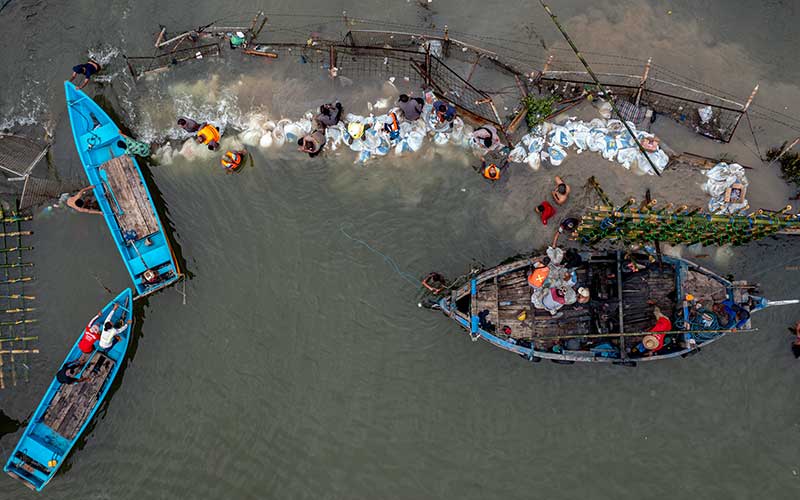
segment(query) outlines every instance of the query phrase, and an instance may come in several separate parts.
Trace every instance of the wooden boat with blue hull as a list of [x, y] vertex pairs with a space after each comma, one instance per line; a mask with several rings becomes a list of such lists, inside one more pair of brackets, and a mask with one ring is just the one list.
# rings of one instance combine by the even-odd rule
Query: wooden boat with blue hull
[[76, 147], [90, 184], [94, 186], [94, 193], [115, 243], [134, 283], [137, 298], [152, 293], [177, 281], [181, 277], [181, 273], [141, 172], [135, 159], [126, 154], [126, 144], [117, 126], [103, 110], [89, 97], [69, 82], [65, 82], [66, 100]]
[[[78, 347], [83, 334], [83, 328], [63, 363], [76, 363], [78, 372], [72, 376], [85, 380], [70, 384], [62, 384], [54, 378], [3, 470], [33, 490], [41, 491], [55, 474], [87, 426], [106, 395], [121, 365], [127, 350], [132, 329], [128, 327], [119, 334], [120, 339], [108, 349], [102, 350], [97, 347], [90, 353], [84, 353]], [[119, 305], [111, 317], [111, 323], [118, 324], [132, 318], [132, 289], [126, 289], [103, 309], [98, 320], [102, 322], [113, 311], [114, 305]]]
[[[718, 340], [730, 332], [751, 330], [750, 314], [769, 306], [798, 303], [798, 300], [772, 302], [754, 294], [756, 289], [744, 282], [732, 282], [703, 267], [680, 258], [664, 257], [660, 265], [646, 254], [576, 253], [567, 270], [575, 280], [574, 289], [585, 286], [590, 292], [590, 302], [563, 305], [555, 315], [532, 304], [532, 288], [527, 279], [540, 257], [523, 258], [468, 276], [465, 284], [440, 296], [434, 305], [464, 328], [474, 340], [481, 339], [535, 362], [546, 359], [565, 364], [580, 362], [610, 363], [634, 366], [640, 361], [654, 361], [690, 355]], [[672, 330], [666, 333], [663, 347], [652, 354], [641, 347], [644, 338], [655, 324], [654, 305], [672, 321]]]

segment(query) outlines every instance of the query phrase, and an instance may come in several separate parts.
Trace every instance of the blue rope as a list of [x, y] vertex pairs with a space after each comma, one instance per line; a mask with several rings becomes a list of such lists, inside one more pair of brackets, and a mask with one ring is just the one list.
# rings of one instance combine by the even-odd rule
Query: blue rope
[[416, 287], [420, 285], [420, 280], [410, 273], [402, 271], [396, 262], [390, 257], [377, 250], [366, 242], [360, 239], [354, 237], [345, 231], [344, 225], [340, 225], [340, 231], [349, 239], [364, 246], [372, 252], [382, 257], [385, 262], [390, 265], [395, 273], [408, 282]]

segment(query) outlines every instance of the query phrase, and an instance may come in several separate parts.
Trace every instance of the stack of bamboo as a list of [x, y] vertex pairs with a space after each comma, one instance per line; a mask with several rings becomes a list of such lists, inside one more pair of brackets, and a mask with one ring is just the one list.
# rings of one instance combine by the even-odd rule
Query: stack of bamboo
[[800, 229], [800, 214], [793, 214], [790, 205], [777, 212], [759, 210], [748, 214], [718, 215], [706, 213], [700, 208], [691, 208], [685, 205], [675, 207], [670, 203], [659, 207], [656, 200], [637, 204], [634, 197], [618, 208], [613, 205], [594, 179], [589, 180], [601, 199], [601, 204], [595, 206], [583, 217], [578, 229], [578, 235], [585, 244], [594, 244], [607, 238], [627, 243], [667, 242], [672, 244], [741, 245], [784, 230]]

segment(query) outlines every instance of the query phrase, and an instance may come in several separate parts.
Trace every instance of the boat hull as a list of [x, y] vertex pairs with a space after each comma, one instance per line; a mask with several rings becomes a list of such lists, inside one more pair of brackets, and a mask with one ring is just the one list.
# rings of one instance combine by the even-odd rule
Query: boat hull
[[[105, 112], [95, 102], [69, 82], [65, 82], [65, 90], [68, 112], [70, 117], [74, 141], [90, 185], [94, 186], [94, 194], [110, 232], [134, 284], [137, 298], [145, 296], [170, 285], [180, 279], [181, 273], [170, 244], [157, 213], [140, 168], [134, 157], [126, 157], [124, 139], [117, 126]], [[127, 180], [140, 197], [137, 208], [151, 223], [147, 234], [131, 234], [121, 224], [121, 219], [130, 216], [121, 209], [119, 202], [123, 194], [113, 191], [108, 166], [112, 162], [123, 163], [129, 167], [120, 173], [121, 181]], [[147, 280], [146, 270], [155, 270], [160, 280]]]
[[[466, 283], [437, 300], [436, 306], [465, 330], [475, 342], [479, 339], [535, 362], [544, 359], [566, 364], [578, 362], [622, 364], [632, 366], [638, 363], [690, 356], [734, 330], [750, 329], [749, 314], [762, 308], [770, 302], [756, 296], [750, 296], [752, 306], [744, 320], [731, 319], [725, 324], [699, 333], [692, 303], [682, 299], [696, 288], [707, 287], [719, 302], [727, 300], [738, 303], [747, 284], [730, 282], [709, 270], [684, 259], [665, 257], [661, 266], [651, 263], [641, 271], [622, 271], [622, 262], [615, 262], [615, 255], [583, 253], [584, 267], [596, 266], [595, 276], [617, 279], [626, 285], [616, 288], [589, 279], [593, 273], [578, 274], [576, 288], [580, 286], [592, 287], [592, 304], [567, 306], [556, 317], [533, 307], [530, 298], [533, 291], [526, 278], [539, 258], [534, 257], [516, 260], [484, 271], [469, 277]], [[673, 333], [667, 335], [672, 343], [669, 348], [652, 355], [631, 354], [632, 350], [641, 340], [655, 321], [652, 315], [653, 305], [665, 302], [667, 297], [672, 301], [662, 307], [673, 323]], [[626, 323], [620, 309], [634, 317], [635, 321]], [[603, 304], [603, 290], [614, 290]], [[603, 331], [599, 326], [603, 320], [611, 326]], [[661, 285], [654, 285], [647, 280], [660, 281]], [[627, 283], [638, 283], [638, 290]], [[652, 278], [647, 274], [649, 269], [654, 273]], [[603, 264], [593, 264], [592, 258]], [[647, 262], [645, 255], [639, 261]], [[514, 283], [504, 288], [504, 283]]]
[[[86, 376], [89, 380], [70, 385], [61, 384], [55, 377], [51, 383], [4, 468], [5, 472], [34, 490], [41, 491], [54, 476], [90, 422], [106, 396], [121, 366], [127, 351], [132, 328], [128, 327], [120, 335], [120, 339], [111, 348], [101, 351], [96, 348], [91, 354], [83, 353], [78, 346], [83, 334], [83, 329], [67, 355], [63, 364], [86, 358], [80, 376]], [[110, 320], [115, 322], [132, 318], [133, 296], [129, 287], [103, 308], [99, 320], [105, 319], [112, 311], [115, 304], [120, 305]], [[59, 422], [59, 412], [68, 413], [60, 408], [71, 409], [68, 403], [81, 403], [85, 400], [77, 396], [78, 392], [73, 387], [79, 388], [83, 383], [95, 390], [87, 400], [91, 403], [77, 407], [69, 415], [79, 417], [65, 425], [63, 417]], [[95, 357], [106, 363], [106, 370], [98, 370], [99, 363], [90, 364]], [[97, 376], [96, 382], [90, 379]], [[68, 391], [70, 396], [64, 396]]]

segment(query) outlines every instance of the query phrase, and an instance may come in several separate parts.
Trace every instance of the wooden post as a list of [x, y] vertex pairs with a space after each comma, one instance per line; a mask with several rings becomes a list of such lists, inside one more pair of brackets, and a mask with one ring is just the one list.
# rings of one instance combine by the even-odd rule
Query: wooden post
[[425, 74], [426, 90], [431, 87], [431, 75], [430, 77], [431, 69], [431, 61], [429, 43], [430, 42], [426, 42], [425, 47]]
[[635, 104], [638, 108], [644, 87], [644, 86], [647, 79], [650, 71], [652, 58], [648, 58], [648, 60], [638, 88], [636, 97]]
[[163, 39], [166, 33], [166, 27], [162, 27], [156, 40], [154, 46], [155, 48], [159, 48], [160, 43]]
[[444, 28], [443, 54], [445, 57], [449, 57], [450, 40], [449, 37], [449, 30], [447, 25], [445, 25]]
[[535, 83], [536, 83], [539, 93], [543, 92], [542, 91], [541, 81], [545, 74], [549, 69], [553, 61], [554, 57], [551, 53], [547, 59], [542, 70], [537, 78]]
[[335, 79], [338, 72], [336, 68], [336, 55], [334, 47], [332, 43], [329, 47], [329, 72], [331, 79]]
[[738, 116], [730, 133], [726, 140], [723, 142], [729, 143], [734, 135], [737, 128], [742, 117], [747, 111], [759, 89], [759, 83], [754, 88], [751, 94], [748, 99], [744, 105], [742, 110], [739, 116]]

